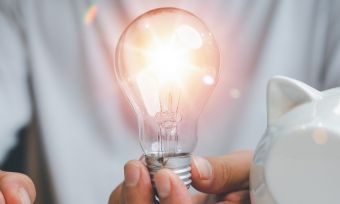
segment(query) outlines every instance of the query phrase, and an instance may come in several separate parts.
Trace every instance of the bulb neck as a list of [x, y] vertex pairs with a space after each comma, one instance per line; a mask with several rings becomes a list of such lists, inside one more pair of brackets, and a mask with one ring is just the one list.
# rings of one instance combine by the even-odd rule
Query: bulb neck
[[157, 200], [157, 192], [154, 181], [154, 176], [157, 171], [161, 169], [169, 169], [173, 171], [183, 182], [189, 190], [191, 183], [191, 166], [190, 168], [191, 160], [191, 154], [178, 154], [172, 155], [168, 157], [157, 157], [157, 154], [154, 155], [145, 155], [145, 159], [150, 175], [153, 188], [156, 198]]

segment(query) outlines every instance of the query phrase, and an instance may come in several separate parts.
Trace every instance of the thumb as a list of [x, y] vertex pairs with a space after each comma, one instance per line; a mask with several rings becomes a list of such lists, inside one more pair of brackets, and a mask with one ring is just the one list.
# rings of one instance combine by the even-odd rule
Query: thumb
[[161, 204], [173, 204], [184, 203], [188, 204], [192, 203], [190, 194], [189, 193], [186, 187], [181, 179], [170, 170], [166, 169], [162, 169], [157, 172], [154, 179], [160, 201]]
[[192, 167], [192, 181], [194, 187], [198, 190], [207, 193], [211, 193], [215, 194], [219, 193], [223, 193], [245, 189], [247, 189], [249, 184], [249, 177], [252, 155], [252, 151], [240, 151], [228, 155], [217, 157], [204, 158], [200, 157], [194, 157], [191, 167]]
[[25, 204], [32, 204], [35, 199], [36, 194], [34, 185], [31, 179], [27, 176], [23, 174], [11, 172], [0, 171], [0, 203], [4, 203], [4, 199], [8, 204], [16, 203]]

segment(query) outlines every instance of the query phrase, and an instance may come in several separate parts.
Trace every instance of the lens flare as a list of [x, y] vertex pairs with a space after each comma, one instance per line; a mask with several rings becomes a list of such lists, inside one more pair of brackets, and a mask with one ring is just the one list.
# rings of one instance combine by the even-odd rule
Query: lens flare
[[83, 23], [86, 25], [92, 25], [95, 20], [97, 16], [98, 12], [98, 6], [96, 4], [92, 4], [87, 10], [85, 14], [83, 19]]

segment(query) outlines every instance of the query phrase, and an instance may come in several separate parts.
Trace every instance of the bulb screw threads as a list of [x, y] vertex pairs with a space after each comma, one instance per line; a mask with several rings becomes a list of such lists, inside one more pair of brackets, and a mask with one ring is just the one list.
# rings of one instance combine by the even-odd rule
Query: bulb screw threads
[[167, 156], [163, 154], [163, 157], [157, 157], [157, 154], [152, 154], [150, 155], [145, 155], [145, 159], [150, 175], [153, 188], [156, 198], [157, 200], [157, 192], [154, 181], [154, 176], [157, 171], [161, 169], [169, 169], [173, 171], [181, 179], [188, 189], [190, 188], [191, 182], [191, 169], [190, 165], [191, 161], [191, 154], [179, 154], [175, 155]]

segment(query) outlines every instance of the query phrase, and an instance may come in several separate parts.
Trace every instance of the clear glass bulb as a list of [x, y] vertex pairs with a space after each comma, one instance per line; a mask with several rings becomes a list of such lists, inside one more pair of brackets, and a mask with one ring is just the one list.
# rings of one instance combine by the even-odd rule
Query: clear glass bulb
[[[187, 158], [195, 148], [197, 141], [197, 122], [200, 114], [217, 81], [219, 72], [219, 51], [215, 39], [206, 26], [198, 17], [184, 10], [175, 8], [161, 8], [149, 11], [138, 17], [127, 27], [121, 36], [116, 49], [116, 75], [123, 90], [129, 99], [137, 115], [139, 126], [140, 143], [147, 159], [154, 162], [148, 169], [166, 167], [174, 169], [180, 168], [181, 164], [176, 167], [176, 160], [169, 162], [172, 158]], [[183, 166], [189, 167], [190, 163]]]

